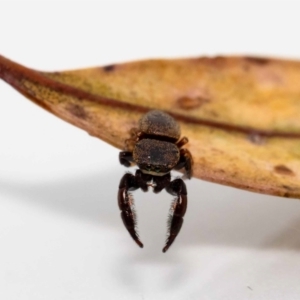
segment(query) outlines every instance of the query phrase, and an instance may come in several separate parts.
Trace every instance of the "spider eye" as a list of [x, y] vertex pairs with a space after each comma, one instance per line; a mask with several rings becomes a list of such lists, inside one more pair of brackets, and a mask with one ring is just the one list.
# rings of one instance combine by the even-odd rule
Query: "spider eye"
[[156, 167], [155, 170], [155, 172], [159, 173], [160, 172], [160, 168], [158, 167]]
[[150, 171], [151, 170], [151, 166], [149, 164], [146, 168], [147, 171]]

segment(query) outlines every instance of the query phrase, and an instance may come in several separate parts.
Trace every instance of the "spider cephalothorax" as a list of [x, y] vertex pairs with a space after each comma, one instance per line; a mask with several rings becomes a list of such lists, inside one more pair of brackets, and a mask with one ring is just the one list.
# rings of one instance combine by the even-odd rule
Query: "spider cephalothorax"
[[125, 226], [132, 237], [141, 248], [143, 246], [136, 232], [136, 222], [131, 196], [128, 192], [140, 188], [144, 191], [147, 191], [149, 186], [153, 187], [153, 191], [157, 193], [164, 189], [169, 193], [176, 196], [175, 202], [172, 206], [172, 212], [167, 240], [162, 252], [166, 252], [173, 242], [178, 234], [183, 223], [183, 217], [186, 211], [187, 205], [187, 192], [185, 184], [181, 178], [171, 181], [170, 171], [173, 169], [177, 170], [183, 168], [185, 169], [186, 177], [190, 179], [192, 174], [192, 158], [190, 152], [186, 149], [180, 148], [187, 143], [188, 139], [184, 137], [180, 139], [180, 128], [178, 124], [170, 115], [158, 110], [153, 110], [144, 115], [140, 120], [138, 129], [132, 129], [132, 138], [126, 141], [128, 151], [122, 151], [119, 155], [120, 163], [128, 167], [134, 162], [139, 168], [134, 175], [127, 173], [122, 178], [119, 186], [118, 201], [122, 219]]

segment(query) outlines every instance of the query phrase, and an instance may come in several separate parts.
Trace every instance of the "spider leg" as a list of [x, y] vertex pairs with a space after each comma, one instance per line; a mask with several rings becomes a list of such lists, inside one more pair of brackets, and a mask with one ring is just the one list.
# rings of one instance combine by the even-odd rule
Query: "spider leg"
[[176, 143], [177, 147], [180, 148], [184, 145], [188, 143], [188, 138], [187, 137], [183, 137], [178, 141]]
[[144, 247], [138, 236], [136, 229], [136, 216], [133, 207], [133, 200], [132, 195], [128, 192], [140, 188], [134, 175], [127, 173], [122, 178], [119, 185], [118, 198], [118, 204], [121, 211], [121, 217], [126, 228], [133, 239], [137, 243], [140, 248]]
[[171, 194], [176, 196], [176, 200], [172, 203], [173, 209], [173, 213], [170, 217], [169, 224], [169, 230], [168, 235], [165, 246], [163, 249], [164, 254], [167, 251], [174, 241], [181, 229], [183, 222], [183, 218], [186, 212], [187, 206], [187, 191], [186, 186], [182, 179], [175, 179], [166, 187], [166, 191]]
[[120, 164], [126, 166], [126, 167], [130, 167], [132, 162], [133, 162], [133, 159], [132, 152], [126, 151], [121, 151], [119, 154], [119, 158]]
[[189, 180], [192, 176], [192, 169], [193, 161], [191, 153], [186, 149], [181, 149], [180, 152], [180, 157], [179, 161], [175, 167], [174, 169], [178, 170], [182, 168], [184, 168], [186, 173], [186, 176]]

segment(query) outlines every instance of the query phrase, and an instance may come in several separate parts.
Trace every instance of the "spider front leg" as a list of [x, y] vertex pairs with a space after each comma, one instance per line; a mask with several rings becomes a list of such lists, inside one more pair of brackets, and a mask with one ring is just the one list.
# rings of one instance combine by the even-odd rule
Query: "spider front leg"
[[136, 218], [135, 213], [133, 207], [133, 199], [129, 192], [138, 189], [139, 185], [137, 181], [135, 176], [127, 173], [122, 178], [119, 185], [118, 198], [118, 204], [121, 211], [121, 217], [126, 228], [131, 236], [138, 245], [142, 248], [144, 246], [140, 240], [136, 231]]
[[121, 151], [119, 154], [119, 158], [120, 164], [126, 166], [126, 167], [130, 167], [132, 162], [133, 162], [133, 159], [132, 152], [126, 151]]
[[175, 179], [166, 187], [166, 191], [171, 194], [177, 196], [175, 200], [172, 205], [173, 206], [173, 213], [170, 217], [169, 224], [169, 231], [165, 247], [163, 249], [164, 254], [172, 244], [180, 231], [183, 223], [183, 218], [186, 212], [187, 206], [187, 191], [186, 186], [182, 179]]

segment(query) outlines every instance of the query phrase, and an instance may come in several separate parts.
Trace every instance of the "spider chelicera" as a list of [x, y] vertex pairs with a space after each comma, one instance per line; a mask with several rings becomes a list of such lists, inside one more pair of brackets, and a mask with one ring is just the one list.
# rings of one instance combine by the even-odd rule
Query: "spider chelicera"
[[165, 188], [168, 193], [176, 196], [171, 208], [172, 213], [170, 214], [167, 239], [162, 252], [166, 252], [173, 242], [180, 231], [183, 223], [183, 218], [187, 208], [187, 190], [184, 182], [180, 177], [171, 181], [170, 170], [184, 168], [188, 179], [192, 177], [192, 158], [191, 154], [188, 150], [180, 147], [188, 143], [188, 139], [184, 137], [180, 139], [180, 129], [179, 125], [170, 115], [158, 110], [153, 110], [144, 115], [140, 120], [138, 128], [131, 130], [131, 138], [126, 141], [126, 151], [120, 152], [119, 157], [120, 163], [127, 167], [136, 164], [139, 168], [135, 174], [126, 173], [122, 178], [119, 185], [118, 200], [122, 220], [130, 235], [139, 246], [143, 247], [136, 230], [136, 218], [133, 206], [133, 200], [132, 196], [129, 192], [141, 188], [144, 192], [148, 191], [149, 186], [153, 187], [154, 193], [158, 193]]

